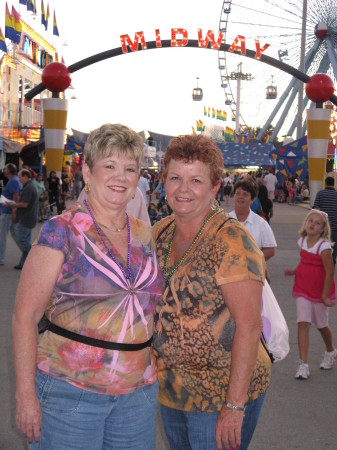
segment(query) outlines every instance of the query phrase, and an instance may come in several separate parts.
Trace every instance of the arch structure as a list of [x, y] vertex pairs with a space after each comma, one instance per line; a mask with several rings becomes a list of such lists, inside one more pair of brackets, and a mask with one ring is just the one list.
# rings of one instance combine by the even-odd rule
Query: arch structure
[[[114, 48], [91, 56], [75, 63], [68, 67], [69, 72], [72, 73], [96, 63], [114, 57], [139, 51], [163, 48], [182, 47], [208, 49], [239, 54], [249, 58], [258, 60], [285, 72], [305, 83], [309, 81], [309, 76], [295, 68], [277, 59], [268, 56], [263, 53], [269, 45], [267, 43], [262, 49], [258, 40], [255, 40], [256, 51], [245, 48], [245, 37], [238, 35], [232, 45], [222, 42], [222, 33], [220, 33], [218, 39], [215, 40], [213, 31], [209, 30], [203, 40], [202, 35], [202, 30], [198, 29], [198, 40], [194, 39], [188, 39], [187, 30], [178, 28], [180, 29], [171, 29], [171, 40], [161, 40], [159, 30], [156, 30], [156, 40], [147, 42], [145, 40], [143, 32], [136, 33], [134, 42], [128, 35], [121, 35], [121, 47]], [[46, 89], [42, 82], [27, 93], [24, 97], [29, 101]], [[337, 96], [333, 95], [330, 100], [333, 104], [337, 106]]]

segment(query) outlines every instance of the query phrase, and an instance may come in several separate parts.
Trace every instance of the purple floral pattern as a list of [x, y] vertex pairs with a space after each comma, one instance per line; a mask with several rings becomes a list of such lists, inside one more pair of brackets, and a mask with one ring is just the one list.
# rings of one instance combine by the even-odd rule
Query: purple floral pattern
[[[130, 216], [131, 234], [131, 247], [130, 264], [133, 277], [128, 281], [118, 266], [109, 256], [105, 249], [89, 215], [79, 208], [74, 208], [52, 219], [44, 224], [37, 240], [37, 245], [46, 246], [63, 252], [64, 262], [46, 312], [50, 320], [60, 326], [80, 334], [108, 341], [126, 343], [139, 343], [148, 340], [154, 332], [153, 316], [155, 307], [163, 291], [164, 282], [157, 260], [150, 230], [146, 224]], [[40, 339], [38, 349], [38, 367], [49, 375], [66, 380], [78, 387], [112, 395], [127, 393], [142, 385], [154, 383], [156, 377], [155, 363], [150, 348], [135, 352], [120, 352], [93, 347], [66, 339], [50, 332], [45, 332]], [[124, 266], [124, 262], [108, 238], [104, 234], [104, 239], [110, 246], [120, 264]]]

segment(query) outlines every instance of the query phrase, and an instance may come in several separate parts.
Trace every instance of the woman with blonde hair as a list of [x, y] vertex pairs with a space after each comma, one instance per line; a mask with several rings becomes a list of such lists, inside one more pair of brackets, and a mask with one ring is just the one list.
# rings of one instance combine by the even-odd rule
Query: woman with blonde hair
[[[86, 198], [83, 203], [45, 222], [24, 266], [17, 291], [13, 321], [14, 357], [16, 376], [17, 426], [28, 438], [30, 449], [84, 449], [96, 450], [117, 448], [154, 450], [155, 445], [155, 426], [158, 390], [155, 361], [150, 347], [154, 328], [154, 308], [163, 290], [163, 278], [159, 268], [149, 225], [126, 214], [126, 205], [135, 194], [143, 158], [143, 142], [137, 133], [124, 125], [106, 124], [90, 133], [84, 152], [83, 174], [85, 182]], [[42, 316], [41, 333], [38, 337], [38, 325]]]

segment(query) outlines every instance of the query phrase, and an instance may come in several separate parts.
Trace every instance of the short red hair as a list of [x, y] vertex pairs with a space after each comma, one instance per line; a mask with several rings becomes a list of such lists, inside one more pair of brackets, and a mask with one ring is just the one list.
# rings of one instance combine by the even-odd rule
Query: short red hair
[[210, 167], [210, 177], [212, 186], [215, 186], [220, 180], [224, 167], [222, 155], [220, 150], [216, 143], [211, 139], [203, 135], [183, 135], [172, 138], [165, 152], [163, 164], [163, 178], [165, 183], [169, 164], [172, 159], [185, 162], [199, 161]]

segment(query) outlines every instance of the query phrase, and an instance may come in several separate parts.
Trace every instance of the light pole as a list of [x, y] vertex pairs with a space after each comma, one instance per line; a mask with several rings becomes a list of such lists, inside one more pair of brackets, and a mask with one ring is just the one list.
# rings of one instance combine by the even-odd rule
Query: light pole
[[237, 67], [237, 71], [233, 72], [228, 76], [224, 78], [228, 80], [233, 80], [237, 81], [237, 97], [236, 101], [235, 124], [235, 142], [237, 143], [239, 142], [240, 126], [240, 106], [241, 84], [241, 80], [247, 81], [251, 81], [253, 76], [249, 73], [243, 73], [242, 70], [242, 62], [240, 62]]
[[[300, 61], [300, 65], [299, 69], [303, 72], [305, 72], [305, 54], [306, 32], [307, 8], [307, 0], [303, 0], [302, 22], [301, 45]], [[296, 137], [298, 141], [302, 135], [302, 125], [303, 103], [303, 82], [300, 80], [298, 80], [298, 102], [297, 125], [297, 133]]]

